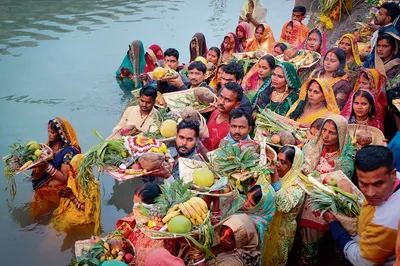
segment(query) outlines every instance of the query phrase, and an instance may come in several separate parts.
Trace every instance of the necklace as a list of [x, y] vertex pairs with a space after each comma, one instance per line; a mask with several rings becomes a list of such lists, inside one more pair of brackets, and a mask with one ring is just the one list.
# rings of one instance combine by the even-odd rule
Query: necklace
[[283, 98], [287, 92], [286, 88], [283, 92], [278, 92], [275, 90], [274, 89], [272, 93], [273, 95], [273, 96], [276, 101], [277, 102], [281, 102]]
[[361, 121], [357, 120], [357, 118], [355, 118], [357, 124], [366, 125], [368, 125], [369, 120], [368, 116], [365, 120]]

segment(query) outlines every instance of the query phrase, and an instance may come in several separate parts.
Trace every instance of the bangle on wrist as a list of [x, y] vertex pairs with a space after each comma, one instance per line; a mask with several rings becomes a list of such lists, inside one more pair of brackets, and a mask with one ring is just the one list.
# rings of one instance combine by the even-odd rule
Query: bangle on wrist
[[203, 258], [203, 259], [197, 262], [190, 264], [193, 266], [198, 265], [204, 262], [205, 262], [205, 258]]

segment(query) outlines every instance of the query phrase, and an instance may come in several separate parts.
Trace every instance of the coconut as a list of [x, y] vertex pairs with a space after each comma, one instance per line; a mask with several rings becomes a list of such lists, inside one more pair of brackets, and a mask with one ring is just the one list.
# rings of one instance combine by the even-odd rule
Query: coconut
[[216, 97], [214, 93], [210, 91], [211, 90], [205, 87], [199, 87], [194, 90], [194, 96], [197, 102], [202, 105], [208, 105], [214, 102]]
[[200, 119], [199, 113], [191, 106], [186, 106], [181, 113], [182, 120], [189, 121], [199, 121]]
[[160, 129], [160, 132], [163, 137], [168, 138], [176, 136], [177, 132], [177, 123], [173, 120], [169, 119], [162, 122]]
[[148, 171], [156, 170], [156, 169], [160, 168], [162, 164], [165, 160], [165, 156], [162, 154], [154, 152], [146, 152], [140, 156], [138, 161], [140, 166]]
[[361, 130], [357, 132], [356, 137], [357, 143], [361, 146], [366, 146], [372, 143], [373, 138], [371, 133], [369, 131], [363, 130]]
[[277, 133], [277, 134], [280, 138], [280, 143], [282, 146], [287, 145], [295, 145], [296, 143], [296, 141], [294, 137], [289, 131], [284, 130]]

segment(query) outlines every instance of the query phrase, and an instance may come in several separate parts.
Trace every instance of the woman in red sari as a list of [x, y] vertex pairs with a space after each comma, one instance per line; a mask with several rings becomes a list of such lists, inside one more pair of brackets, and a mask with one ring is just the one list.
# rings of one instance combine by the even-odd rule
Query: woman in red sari
[[384, 132], [384, 123], [385, 111], [387, 104], [385, 90], [385, 78], [380, 72], [375, 69], [365, 69], [360, 74], [355, 84], [354, 91], [350, 94], [349, 99], [341, 113], [349, 122], [349, 124], [359, 124], [372, 126], [377, 128]]
[[281, 34], [280, 38], [280, 42], [285, 42], [290, 44], [290, 46], [296, 47], [300, 45], [301, 43], [301, 23], [297, 21], [292, 20], [284, 24]]
[[156, 44], [152, 44], [148, 49], [145, 54], [145, 57], [146, 65], [144, 69], [144, 73], [152, 72], [155, 68], [155, 64], [160, 60], [164, 59], [164, 55], [162, 50], [161, 47]]
[[235, 33], [229, 32], [231, 33], [226, 34], [221, 45], [221, 51], [222, 61], [226, 63], [228, 63], [233, 57], [233, 53], [237, 53], [240, 52], [240, 47], [239, 40]]
[[249, 23], [245, 22], [241, 22], [236, 28], [236, 34], [239, 40], [240, 46], [240, 52], [244, 52], [246, 47], [247, 40], [251, 38], [253, 33], [251, 27]]

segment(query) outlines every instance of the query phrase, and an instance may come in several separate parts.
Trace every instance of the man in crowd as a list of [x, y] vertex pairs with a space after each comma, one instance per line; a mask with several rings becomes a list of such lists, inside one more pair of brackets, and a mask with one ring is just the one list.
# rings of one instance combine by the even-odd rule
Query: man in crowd
[[164, 53], [164, 65], [168, 66], [168, 67], [177, 72], [178, 72], [178, 77], [175, 79], [169, 80], [168, 82], [164, 81], [157, 81], [157, 86], [160, 92], [162, 93], [166, 93], [178, 91], [186, 89], [187, 88], [181, 88], [177, 82], [178, 79], [184, 83], [188, 82], [188, 79], [184, 76], [179, 73], [179, 68], [178, 70], [179, 62], [179, 53], [176, 49], [172, 48], [168, 48]]
[[372, 30], [375, 30], [371, 39], [371, 43], [372, 53], [373, 54], [375, 46], [376, 46], [377, 40], [379, 33], [393, 32], [394, 34], [399, 35], [399, 34], [395, 27], [393, 23], [400, 14], [400, 8], [396, 3], [392, 2], [386, 2], [380, 6], [375, 16], [374, 23], [370, 26]]
[[328, 212], [324, 213], [324, 218], [329, 224], [333, 237], [340, 249], [348, 260], [354, 265], [393, 265], [395, 261], [395, 251], [398, 223], [400, 216], [399, 206], [400, 202], [400, 180], [396, 176], [396, 170], [394, 167], [394, 160], [392, 152], [387, 147], [374, 145], [369, 145], [357, 152], [355, 160], [355, 165], [359, 188], [366, 198], [366, 202], [361, 211], [358, 221], [358, 235], [353, 239], [344, 229], [332, 213]]
[[210, 151], [217, 149], [221, 140], [228, 135], [229, 131], [229, 115], [233, 109], [238, 108], [243, 97], [243, 91], [242, 87], [238, 84], [234, 82], [226, 83], [219, 93], [217, 103], [217, 109], [211, 113], [210, 117], [207, 124], [208, 129], [209, 133], [209, 138], [204, 139], [203, 143], [206, 149]]
[[[230, 63], [222, 66], [221, 68], [223, 73], [222, 72], [221, 79], [221, 86], [223, 89], [226, 83], [233, 82], [240, 84], [244, 76], [243, 66], [241, 64], [234, 62]], [[243, 96], [240, 103], [240, 107], [246, 112], [250, 114], [252, 114], [251, 102], [247, 96], [243, 94]]]
[[179, 123], [177, 127], [176, 144], [176, 149], [177, 153], [174, 157], [174, 162], [172, 170], [172, 174], [175, 179], [180, 179], [179, 170], [179, 157], [191, 159], [201, 159], [197, 156], [197, 150], [200, 128], [199, 121], [188, 121], [184, 120]]
[[246, 112], [241, 108], [236, 108], [230, 112], [229, 117], [229, 132], [227, 136], [220, 142], [220, 147], [225, 146], [227, 143], [236, 144], [240, 141], [250, 140], [249, 134], [252, 128], [252, 117]]
[[388, 147], [393, 153], [395, 161], [395, 168], [399, 170], [400, 172], [400, 87], [398, 86], [392, 89], [386, 91], [389, 112], [393, 117], [397, 128], [397, 132], [390, 142], [389, 141]]
[[188, 67], [188, 73], [189, 81], [184, 83], [180, 75], [175, 79], [170, 81], [173, 85], [179, 88], [179, 90], [184, 90], [192, 88], [205, 87], [209, 89], [213, 92], [212, 88], [208, 86], [206, 82], [204, 82], [207, 69], [206, 65], [202, 62], [198, 61], [193, 61]]
[[153, 122], [153, 118], [155, 113], [157, 112], [154, 106], [157, 95], [156, 89], [146, 84], [140, 91], [139, 96], [140, 94], [139, 102], [137, 106], [131, 106], [126, 109], [120, 121], [117, 125], [113, 130], [113, 132], [121, 130], [125, 128], [135, 126], [137, 130], [144, 131], [149, 130], [150, 126]]
[[306, 38], [310, 30], [302, 21], [305, 19], [306, 15], [306, 8], [303, 6], [296, 6], [293, 8], [292, 15], [292, 20], [297, 21], [301, 23], [301, 33], [300, 38], [302, 43]]

